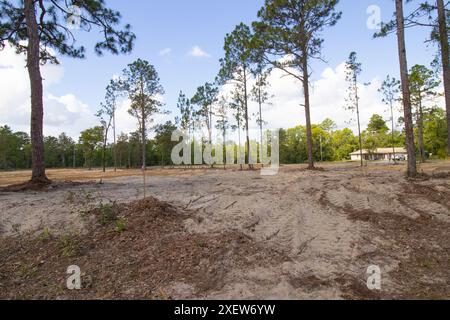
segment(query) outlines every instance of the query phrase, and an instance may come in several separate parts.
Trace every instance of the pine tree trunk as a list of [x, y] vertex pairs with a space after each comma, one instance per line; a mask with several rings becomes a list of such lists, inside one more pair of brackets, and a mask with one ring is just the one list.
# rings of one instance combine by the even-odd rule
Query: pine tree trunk
[[225, 122], [225, 118], [223, 118], [224, 123], [223, 132], [223, 151], [222, 149], [223, 156], [224, 170], [226, 170], [227, 161], [226, 156], [226, 133]]
[[395, 161], [396, 157], [395, 142], [395, 131], [394, 133], [395, 128], [394, 119], [393, 102], [391, 100], [390, 103], [391, 117], [391, 121], [392, 129], [391, 127], [392, 133], [392, 141], [393, 157], [393, 161], [395, 165], [396, 159]]
[[142, 159], [142, 163], [143, 179], [144, 189], [143, 187], [144, 195], [144, 200], [146, 197], [146, 127], [145, 122], [146, 124], [146, 118], [145, 113], [143, 108], [142, 111]]
[[[243, 166], [241, 162], [242, 155], [241, 154], [242, 149], [241, 146], [241, 124], [239, 119], [238, 122], [238, 150], [237, 154], [238, 158], [238, 163], [240, 164], [240, 168], [241, 172], [243, 170]], [[245, 156], [245, 152], [244, 150], [244, 154]], [[240, 118], [240, 115], [239, 116]]]
[[104, 174], [106, 171], [106, 143], [104, 140], [102, 151], [102, 168]]
[[117, 151], [116, 134], [116, 108], [114, 104], [113, 115], [113, 133], [114, 151], [114, 170], [116, 173], [117, 169]]
[[[307, 142], [308, 162], [308, 169], [313, 171], [314, 167], [313, 150], [312, 131], [310, 111], [310, 107], [309, 84], [309, 79], [308, 68], [307, 57], [305, 56], [303, 59], [303, 81], [304, 95], [305, 107], [306, 129]], [[306, 50], [305, 53], [306, 54]]]
[[209, 144], [212, 145], [212, 105], [210, 105], [208, 109], [209, 109], [208, 114], [208, 134]]
[[40, 48], [39, 29], [36, 19], [35, 4], [35, 0], [24, 0], [24, 11], [26, 19], [28, 37], [27, 60], [27, 67], [29, 75], [31, 92], [31, 130], [32, 162], [32, 176], [31, 181], [35, 183], [48, 183], [50, 182], [46, 176], [45, 169], [43, 131], [43, 89], [42, 78], [40, 68]]
[[418, 131], [418, 142], [420, 155], [420, 159], [421, 163], [425, 163], [426, 162], [425, 151], [424, 143], [423, 124], [423, 113], [422, 102], [419, 102], [419, 106], [417, 123]]
[[253, 164], [249, 163], [251, 162], [251, 158], [249, 132], [249, 123], [248, 106], [248, 102], [247, 81], [247, 72], [245, 66], [244, 68], [244, 75], [243, 73], [244, 79], [244, 98], [245, 118], [246, 138], [246, 150], [247, 154], [246, 159], [248, 165], [250, 169], [253, 169]]
[[[212, 113], [213, 115], [212, 109], [212, 105], [209, 106], [208, 117], [208, 124], [209, 122], [208, 129], [209, 139], [209, 143], [212, 149], [212, 146]], [[215, 163], [211, 164], [211, 168], [214, 168], [214, 164]]]
[[133, 168], [131, 166], [131, 145], [129, 145], [128, 148], [128, 169], [129, 169]]
[[401, 80], [402, 84], [403, 102], [404, 116], [406, 139], [406, 144], [408, 156], [408, 166], [407, 173], [408, 177], [415, 177], [417, 173], [416, 155], [415, 151], [414, 134], [412, 117], [410, 89], [409, 85], [408, 70], [406, 51], [404, 26], [403, 5], [403, 0], [396, 0], [396, 8], [397, 30], [398, 46]]
[[262, 109], [262, 102], [261, 85], [259, 85], [258, 90], [258, 94], [259, 114], [259, 119], [260, 139], [260, 161], [262, 165], [262, 167], [264, 167], [263, 158], [263, 128]]
[[438, 14], [439, 25], [440, 43], [442, 59], [443, 75], [444, 79], [445, 97], [446, 104], [447, 124], [448, 131], [447, 144], [447, 152], [450, 157], [450, 73], [449, 42], [447, 30], [446, 17], [444, 4], [444, 0], [437, 0]]
[[354, 83], [355, 91], [356, 109], [357, 115], [358, 133], [360, 149], [360, 157], [361, 167], [363, 167], [364, 166], [363, 151], [362, 137], [361, 130], [360, 113], [359, 108], [359, 101], [358, 88], [356, 74], [355, 72]]

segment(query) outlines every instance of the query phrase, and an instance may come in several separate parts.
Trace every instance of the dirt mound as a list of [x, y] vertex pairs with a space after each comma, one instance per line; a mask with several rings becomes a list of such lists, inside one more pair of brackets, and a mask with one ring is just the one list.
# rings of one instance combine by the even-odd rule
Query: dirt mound
[[[190, 234], [184, 230], [183, 221], [190, 216], [191, 212], [181, 212], [170, 205], [153, 198], [122, 205], [112, 203], [103, 205], [89, 213], [89, 218], [94, 221], [84, 237], [76, 235], [53, 236], [49, 230], [45, 230], [39, 237], [7, 238], [2, 240], [0, 246], [0, 298], [65, 299], [170, 299], [175, 286], [180, 283], [189, 288], [191, 297], [200, 297], [210, 290], [219, 290], [223, 285], [224, 275], [232, 268], [244, 268], [251, 265], [271, 265], [281, 257], [261, 247], [239, 232], [230, 232], [211, 235]], [[71, 265], [80, 266], [82, 273], [83, 290], [78, 291], [68, 291], [65, 287], [67, 277], [66, 270]]]

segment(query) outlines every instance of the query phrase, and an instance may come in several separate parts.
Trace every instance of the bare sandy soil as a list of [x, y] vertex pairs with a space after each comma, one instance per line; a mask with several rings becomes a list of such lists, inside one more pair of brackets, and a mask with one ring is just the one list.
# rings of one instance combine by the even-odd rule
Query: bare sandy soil
[[[181, 215], [172, 234], [183, 235], [174, 239], [173, 243], [193, 242], [214, 251], [191, 252], [191, 256], [216, 257], [208, 260], [192, 260], [187, 266], [188, 272], [198, 262], [210, 266], [201, 272], [208, 274], [219, 268], [220, 272], [208, 286], [202, 285], [200, 276], [169, 277], [157, 287], [160, 294], [136, 293], [131, 286], [109, 296], [94, 294], [95, 283], [84, 292], [85, 297], [119, 297], [243, 299], [359, 299], [397, 298], [450, 299], [450, 165], [448, 161], [423, 165], [421, 169], [429, 177], [415, 180], [407, 180], [403, 174], [404, 167], [378, 163], [362, 169], [353, 164], [323, 164], [323, 170], [311, 172], [300, 166], [284, 166], [278, 175], [270, 177], [261, 176], [259, 171], [162, 169], [149, 172], [147, 194], [170, 204]], [[60, 171], [49, 175], [55, 180], [93, 180], [83, 185], [62, 184], [46, 192], [0, 193], [0, 236], [8, 243], [25, 236], [38, 237], [44, 233], [58, 235], [74, 234], [89, 237], [94, 232], [92, 219], [86, 219], [86, 215], [103, 203], [115, 202], [125, 204], [142, 198], [142, 179], [138, 171], [103, 174], [71, 171], [71, 175]], [[15, 281], [23, 287], [23, 265], [11, 258], [0, 263], [0, 292], [8, 289]], [[382, 271], [382, 291], [371, 291], [366, 288], [367, 268], [371, 265], [378, 265]], [[25, 171], [21, 177], [12, 173], [0, 174], [0, 185], [13, 182], [21, 183], [26, 176]], [[61, 289], [57, 295], [36, 295], [48, 298], [72, 298], [72, 294]], [[10, 245], [1, 252], [11, 257], [14, 251]], [[15, 298], [15, 294], [0, 293], [0, 297]], [[38, 265], [34, 267], [52, 269], [52, 264]], [[57, 285], [64, 289], [64, 273]], [[127, 209], [128, 218], [134, 213]]]

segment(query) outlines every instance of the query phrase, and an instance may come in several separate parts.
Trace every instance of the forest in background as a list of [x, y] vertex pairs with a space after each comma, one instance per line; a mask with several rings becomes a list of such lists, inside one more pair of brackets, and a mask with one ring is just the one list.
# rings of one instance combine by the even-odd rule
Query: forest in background
[[[51, 168], [93, 168], [102, 166], [102, 154], [103, 128], [100, 126], [82, 131], [78, 142], [62, 132], [58, 137], [48, 136], [44, 137], [46, 167]], [[314, 155], [316, 161], [344, 161], [350, 159], [350, 153], [359, 150], [358, 137], [348, 128], [337, 130], [336, 125], [331, 119], [327, 119], [320, 124], [313, 125]], [[31, 148], [29, 135], [24, 132], [14, 132], [7, 126], [0, 126], [0, 170], [30, 169], [31, 165]], [[424, 116], [424, 134], [425, 148], [428, 157], [444, 159], [446, 155], [446, 141], [447, 133], [445, 111], [437, 106], [426, 110]], [[172, 132], [178, 128], [172, 121], [155, 127], [155, 136], [147, 141], [147, 166], [171, 166], [171, 151], [176, 142], [171, 141]], [[306, 146], [306, 129], [303, 125], [288, 129], [280, 129], [280, 163], [285, 164], [299, 164], [307, 161]], [[142, 164], [141, 154], [142, 150], [140, 135], [138, 131], [128, 134], [122, 133], [117, 136], [117, 168], [140, 168]], [[362, 132], [364, 149], [371, 150], [392, 146], [392, 132], [388, 129], [388, 124], [380, 115], [374, 114], [367, 128]], [[114, 167], [114, 147], [113, 143], [108, 143], [105, 152], [106, 167]], [[405, 143], [404, 131], [394, 131], [394, 143], [396, 147], [404, 147]]]

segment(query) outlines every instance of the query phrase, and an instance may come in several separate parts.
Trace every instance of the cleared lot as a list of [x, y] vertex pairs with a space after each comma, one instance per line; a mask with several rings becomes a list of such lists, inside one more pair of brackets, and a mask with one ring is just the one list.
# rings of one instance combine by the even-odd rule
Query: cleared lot
[[[74, 171], [51, 171], [50, 178], [57, 180], [91, 181], [78, 185], [65, 183], [45, 192], [0, 193], [0, 223], [3, 236], [0, 261], [0, 297], [92, 298], [98, 297], [121, 298], [286, 298], [290, 299], [317, 298], [333, 299], [348, 298], [450, 298], [450, 191], [449, 162], [425, 164], [421, 169], [430, 176], [408, 181], [402, 174], [403, 167], [378, 164], [361, 169], [354, 164], [323, 164], [323, 170], [311, 172], [300, 166], [285, 166], [276, 177], [262, 177], [258, 171], [212, 170], [155, 169], [148, 172], [148, 193], [156, 198], [145, 202], [134, 202], [142, 197], [140, 171], [109, 172], [106, 177], [100, 172]], [[76, 293], [65, 290], [65, 268], [72, 264], [79, 265], [84, 273], [87, 287]], [[366, 286], [367, 267], [378, 264], [382, 271], [382, 291], [369, 291]], [[107, 223], [101, 223], [102, 209], [109, 202], [115, 217]], [[25, 171], [20, 177], [11, 173], [0, 174], [0, 184], [27, 178]], [[64, 254], [67, 243], [64, 239], [73, 239], [77, 246], [72, 255]], [[127, 226], [120, 232], [116, 232], [118, 219]]]

